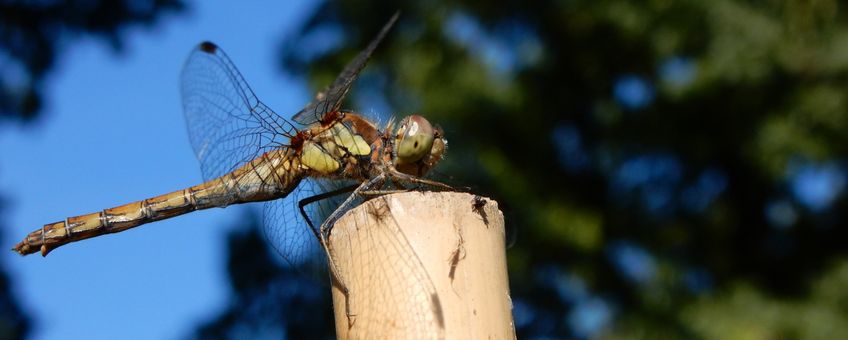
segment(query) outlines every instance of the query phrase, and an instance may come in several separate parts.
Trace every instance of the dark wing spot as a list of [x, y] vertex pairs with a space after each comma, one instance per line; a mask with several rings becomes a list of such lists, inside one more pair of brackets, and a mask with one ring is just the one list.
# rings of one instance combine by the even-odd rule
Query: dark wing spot
[[213, 43], [208, 41], [204, 41], [199, 45], [199, 49], [204, 52], [208, 53], [213, 54], [218, 50], [218, 46], [217, 45]]

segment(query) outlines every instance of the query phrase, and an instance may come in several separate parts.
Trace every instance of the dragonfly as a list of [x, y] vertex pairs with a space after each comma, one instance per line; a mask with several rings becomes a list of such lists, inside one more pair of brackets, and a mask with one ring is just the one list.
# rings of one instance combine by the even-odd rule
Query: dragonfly
[[[334, 222], [361, 198], [423, 186], [451, 189], [446, 185], [423, 177], [443, 158], [447, 145], [442, 130], [420, 115], [410, 115], [398, 121], [391, 120], [382, 128], [364, 115], [341, 108], [343, 101], [374, 51], [398, 19], [397, 12], [362, 51], [348, 63], [338, 77], [290, 120], [285, 119], [260, 101], [233, 62], [221, 48], [212, 42], [203, 42], [192, 51], [184, 65], [180, 78], [183, 109], [193, 150], [200, 163], [204, 182], [184, 189], [48, 224], [28, 234], [13, 250], [22, 255], [40, 252], [43, 257], [60, 246], [90, 238], [123, 231], [134, 227], [200, 210], [251, 202], [265, 202], [263, 221], [266, 237], [283, 258], [293, 264], [302, 263], [315, 254], [308, 249], [318, 248], [327, 261], [330, 271], [347, 295], [351, 294], [344, 285], [344, 277], [335, 266], [328, 241]], [[419, 261], [406, 261], [410, 266], [402, 271], [423, 278], [419, 290], [426, 296], [437, 296], [434, 285]], [[428, 316], [435, 335], [444, 333], [437, 297]], [[407, 259], [416, 257], [404, 237], [389, 238], [397, 244], [385, 246], [404, 250]], [[349, 194], [340, 205], [322, 203], [328, 197]], [[323, 223], [316, 227], [312, 220], [323, 218]]]

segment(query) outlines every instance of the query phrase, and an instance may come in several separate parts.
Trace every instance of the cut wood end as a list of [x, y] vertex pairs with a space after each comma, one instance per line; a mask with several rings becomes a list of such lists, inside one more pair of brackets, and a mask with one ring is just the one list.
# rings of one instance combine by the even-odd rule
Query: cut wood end
[[[506, 268], [503, 216], [494, 200], [472, 194], [452, 192], [408, 192], [377, 197], [349, 211], [335, 224], [329, 242], [331, 255], [350, 294], [347, 298], [336, 286], [333, 290], [339, 339], [372, 337], [405, 338], [431, 337], [442, 338], [514, 338]], [[350, 325], [346, 312], [355, 315], [356, 322]]]

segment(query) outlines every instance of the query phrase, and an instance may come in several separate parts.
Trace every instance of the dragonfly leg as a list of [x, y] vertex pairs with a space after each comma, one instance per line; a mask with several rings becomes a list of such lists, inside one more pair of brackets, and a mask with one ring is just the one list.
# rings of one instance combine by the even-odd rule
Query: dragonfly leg
[[410, 190], [411, 189], [407, 189], [403, 188], [405, 189], [401, 189], [379, 190], [371, 190], [363, 191], [359, 193], [362, 196], [366, 196], [370, 197], [390, 194], [399, 193], [409, 192]]
[[349, 326], [353, 325], [355, 314], [351, 313], [353, 301], [350, 291], [344, 281], [343, 275], [336, 265], [330, 250], [329, 238], [333, 225], [354, 201], [355, 198], [363, 191], [368, 191], [371, 187], [382, 185], [385, 181], [385, 177], [381, 175], [361, 184], [354, 189], [352, 194], [348, 196], [345, 200], [320, 226], [319, 235], [320, 242], [326, 253], [331, 271], [345, 296], [347, 298], [346, 311]]
[[354, 191], [359, 185], [351, 185], [349, 186], [343, 187], [335, 190], [311, 196], [301, 200], [298, 202], [299, 210], [301, 215], [307, 223], [314, 233], [316, 238], [320, 239], [319, 233], [319, 229], [315, 227], [305, 210], [305, 207], [310, 204], [332, 197], [346, 193]]
[[386, 179], [384, 174], [381, 174], [365, 182], [364, 182], [354, 189], [352, 194], [329, 215], [321, 226], [320, 231], [322, 237], [329, 238], [333, 225], [341, 216], [353, 203], [354, 199], [362, 195], [363, 192], [371, 191], [373, 188], [381, 186], [385, 183]]
[[439, 182], [417, 177], [400, 172], [392, 167], [387, 172], [394, 182], [398, 184], [403, 183], [413, 183], [427, 185], [438, 188], [446, 190], [454, 190], [454, 188], [446, 184]]
[[[331, 274], [345, 296], [349, 298], [349, 291], [330, 253], [328, 244], [321, 230], [315, 227], [305, 210], [306, 206], [324, 199], [339, 195], [356, 190], [361, 185], [352, 185], [331, 191], [308, 197], [298, 202], [299, 210], [301, 215], [307, 223], [324, 250], [328, 260]], [[346, 314], [348, 315], [350, 325], [352, 325], [352, 315], [350, 312], [350, 299], [348, 299]]]

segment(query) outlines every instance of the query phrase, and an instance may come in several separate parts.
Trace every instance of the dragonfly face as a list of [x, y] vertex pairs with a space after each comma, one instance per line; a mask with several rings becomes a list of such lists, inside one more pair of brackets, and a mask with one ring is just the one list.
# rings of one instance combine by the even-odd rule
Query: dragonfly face
[[433, 145], [435, 137], [433, 128], [428, 121], [420, 116], [414, 115], [405, 118], [401, 123], [398, 129], [395, 140], [396, 154], [395, 162], [399, 165], [407, 164], [417, 162], [429, 154]]
[[415, 176], [423, 176], [441, 160], [446, 149], [447, 143], [440, 128], [432, 126], [424, 117], [417, 115], [412, 115], [403, 119], [398, 126], [393, 137], [393, 163], [400, 172]]

